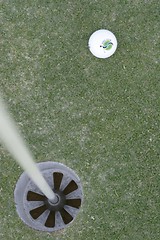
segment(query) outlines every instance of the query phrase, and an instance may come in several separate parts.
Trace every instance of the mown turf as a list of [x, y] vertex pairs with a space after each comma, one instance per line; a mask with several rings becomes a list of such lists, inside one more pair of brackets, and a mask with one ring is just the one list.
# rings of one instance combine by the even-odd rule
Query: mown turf
[[[159, 56], [159, 14], [158, 1], [150, 0], [137, 0], [133, 1], [121, 0], [108, 1], [84, 0], [69, 1], [63, 0], [34, 1], [2, 0], [1, 4], [2, 12], [1, 16], [2, 26], [1, 36], [2, 50], [1, 56], [2, 62], [0, 88], [9, 107], [33, 153], [37, 162], [49, 160], [61, 162], [74, 169], [82, 180], [84, 191], [84, 201], [83, 206], [77, 218], [70, 227], [62, 231], [50, 234], [35, 231], [24, 225], [16, 214], [13, 194], [15, 185], [22, 171], [1, 145], [0, 149], [0, 174], [1, 178], [0, 187], [0, 240], [7, 240], [11, 239], [20, 240], [44, 239], [93, 240], [158, 240], [160, 235], [159, 200], [159, 132], [160, 122], [159, 113], [160, 99], [159, 74], [158, 70]], [[105, 28], [114, 32], [118, 40], [118, 48], [114, 56], [108, 59], [98, 59], [92, 56], [88, 49], [87, 44], [90, 34], [99, 28]]]

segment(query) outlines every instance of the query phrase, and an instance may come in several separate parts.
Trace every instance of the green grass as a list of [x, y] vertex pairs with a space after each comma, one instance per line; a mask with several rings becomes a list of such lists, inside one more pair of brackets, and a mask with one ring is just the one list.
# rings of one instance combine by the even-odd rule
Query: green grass
[[[64, 0], [33, 0], [24, 1], [16, 0], [1, 0], [2, 12], [1, 16], [2, 24], [1, 38], [2, 48], [2, 64], [0, 88], [10, 109], [33, 153], [37, 162], [49, 160], [62, 162], [76, 171], [83, 183], [84, 195], [84, 203], [78, 216], [70, 227], [62, 231], [50, 234], [36, 231], [29, 228], [21, 222], [16, 213], [13, 194], [16, 183], [22, 171], [2, 146], [0, 148], [0, 240], [33, 240], [49, 239], [64, 240], [158, 240], [160, 235], [159, 192], [159, 153], [160, 101], [159, 94], [160, 90], [158, 65], [159, 50], [158, 46], [159, 36], [159, 7], [158, 1], [126, 0], [109, 1], [83, 0], [70, 1]], [[114, 32], [118, 40], [118, 48], [115, 54], [109, 59], [96, 59], [89, 51], [87, 45], [90, 34], [99, 28], [105, 28]]]

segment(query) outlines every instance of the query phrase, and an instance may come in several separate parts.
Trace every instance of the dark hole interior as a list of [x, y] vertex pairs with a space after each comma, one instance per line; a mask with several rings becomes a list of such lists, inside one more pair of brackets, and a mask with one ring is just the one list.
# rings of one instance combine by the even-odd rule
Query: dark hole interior
[[27, 200], [30, 201], [43, 201], [47, 198], [45, 196], [32, 191], [28, 191], [27, 196]]
[[61, 181], [62, 183], [63, 174], [59, 172], [54, 172], [53, 174], [54, 188], [55, 190], [59, 190], [60, 189]]
[[46, 205], [42, 205], [42, 206], [36, 208], [30, 211], [30, 213], [33, 219], [37, 219], [39, 216], [43, 214], [43, 212], [47, 210], [47, 209]]
[[78, 186], [75, 182], [75, 181], [72, 180], [66, 187], [63, 191], [64, 194], [67, 195], [72, 192], [76, 190], [77, 188], [78, 190]]
[[56, 219], [56, 213], [58, 210], [63, 220], [64, 224], [66, 224], [70, 223], [73, 219], [73, 218], [70, 213], [66, 210], [65, 210], [63, 206], [67, 205], [77, 209], [80, 207], [81, 203], [81, 199], [66, 199], [65, 196], [74, 191], [77, 189], [78, 189], [78, 185], [73, 180], [67, 185], [63, 191], [60, 190], [61, 184], [63, 178], [63, 174], [59, 172], [54, 172], [53, 174], [53, 178], [54, 188], [55, 192], [58, 192], [64, 196], [65, 201], [63, 202], [61, 207], [57, 208], [49, 208], [49, 207], [46, 203], [47, 199], [45, 196], [38, 193], [32, 191], [28, 191], [27, 196], [27, 200], [30, 201], [42, 201], [43, 203], [44, 204], [40, 206], [31, 210], [30, 213], [31, 217], [36, 220], [39, 216], [40, 217], [47, 209], [49, 213], [47, 218], [46, 221], [44, 219], [44, 225], [47, 227], [51, 228], [55, 227]]
[[73, 217], [63, 208], [60, 212], [60, 213], [65, 224], [66, 224], [70, 223], [73, 219]]
[[48, 216], [47, 221], [46, 219], [45, 226], [48, 227], [49, 227], [53, 228], [55, 225], [55, 212], [51, 211]]
[[66, 201], [66, 205], [68, 205], [75, 208], [79, 208], [81, 204], [81, 199], [67, 199]]

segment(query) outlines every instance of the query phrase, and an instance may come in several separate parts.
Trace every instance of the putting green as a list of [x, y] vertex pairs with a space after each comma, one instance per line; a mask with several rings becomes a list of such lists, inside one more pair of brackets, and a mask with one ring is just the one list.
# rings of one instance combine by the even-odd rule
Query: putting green
[[[13, 194], [16, 183], [22, 171], [4, 148], [0, 145], [0, 240], [12, 239], [21, 240], [43, 239], [88, 240], [159, 240], [159, 214], [158, 210], [159, 198], [158, 184], [159, 162], [159, 94], [160, 90], [159, 83], [158, 64], [159, 50], [158, 46], [159, 28], [159, 16], [158, 1], [153, 0], [147, 1], [136, 0], [110, 1], [81, 0], [73, 1], [54, 1], [30, 0], [24, 1], [12, 0], [1, 0], [2, 10], [1, 18], [2, 26], [2, 35], [1, 39], [2, 49], [1, 57], [2, 61], [0, 88], [19, 127], [35, 157], [36, 162], [50, 161], [51, 160], [63, 163], [74, 170], [82, 180], [84, 193], [84, 202], [77, 218], [70, 227], [60, 232], [52, 233], [39, 232], [29, 228], [20, 220], [16, 212]], [[102, 28], [113, 31], [118, 41], [118, 47], [114, 55], [107, 59], [98, 59], [91, 54], [87, 46], [90, 35], [95, 31]]]

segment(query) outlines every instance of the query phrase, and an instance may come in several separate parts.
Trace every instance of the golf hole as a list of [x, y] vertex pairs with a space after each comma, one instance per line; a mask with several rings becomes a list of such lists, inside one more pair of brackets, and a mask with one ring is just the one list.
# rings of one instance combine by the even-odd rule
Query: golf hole
[[41, 173], [53, 191], [55, 195], [55, 197], [53, 201], [47, 198], [28, 176], [25, 172], [21, 175], [17, 183], [15, 188], [14, 195], [16, 205], [16, 209], [19, 216], [25, 224], [34, 229], [42, 231], [46, 231], [51, 232], [63, 229], [70, 225], [70, 224], [76, 217], [80, 209], [82, 203], [83, 197], [82, 186], [79, 178], [74, 171], [69, 168], [61, 163], [53, 162], [43, 162], [36, 164], [38, 167]]

